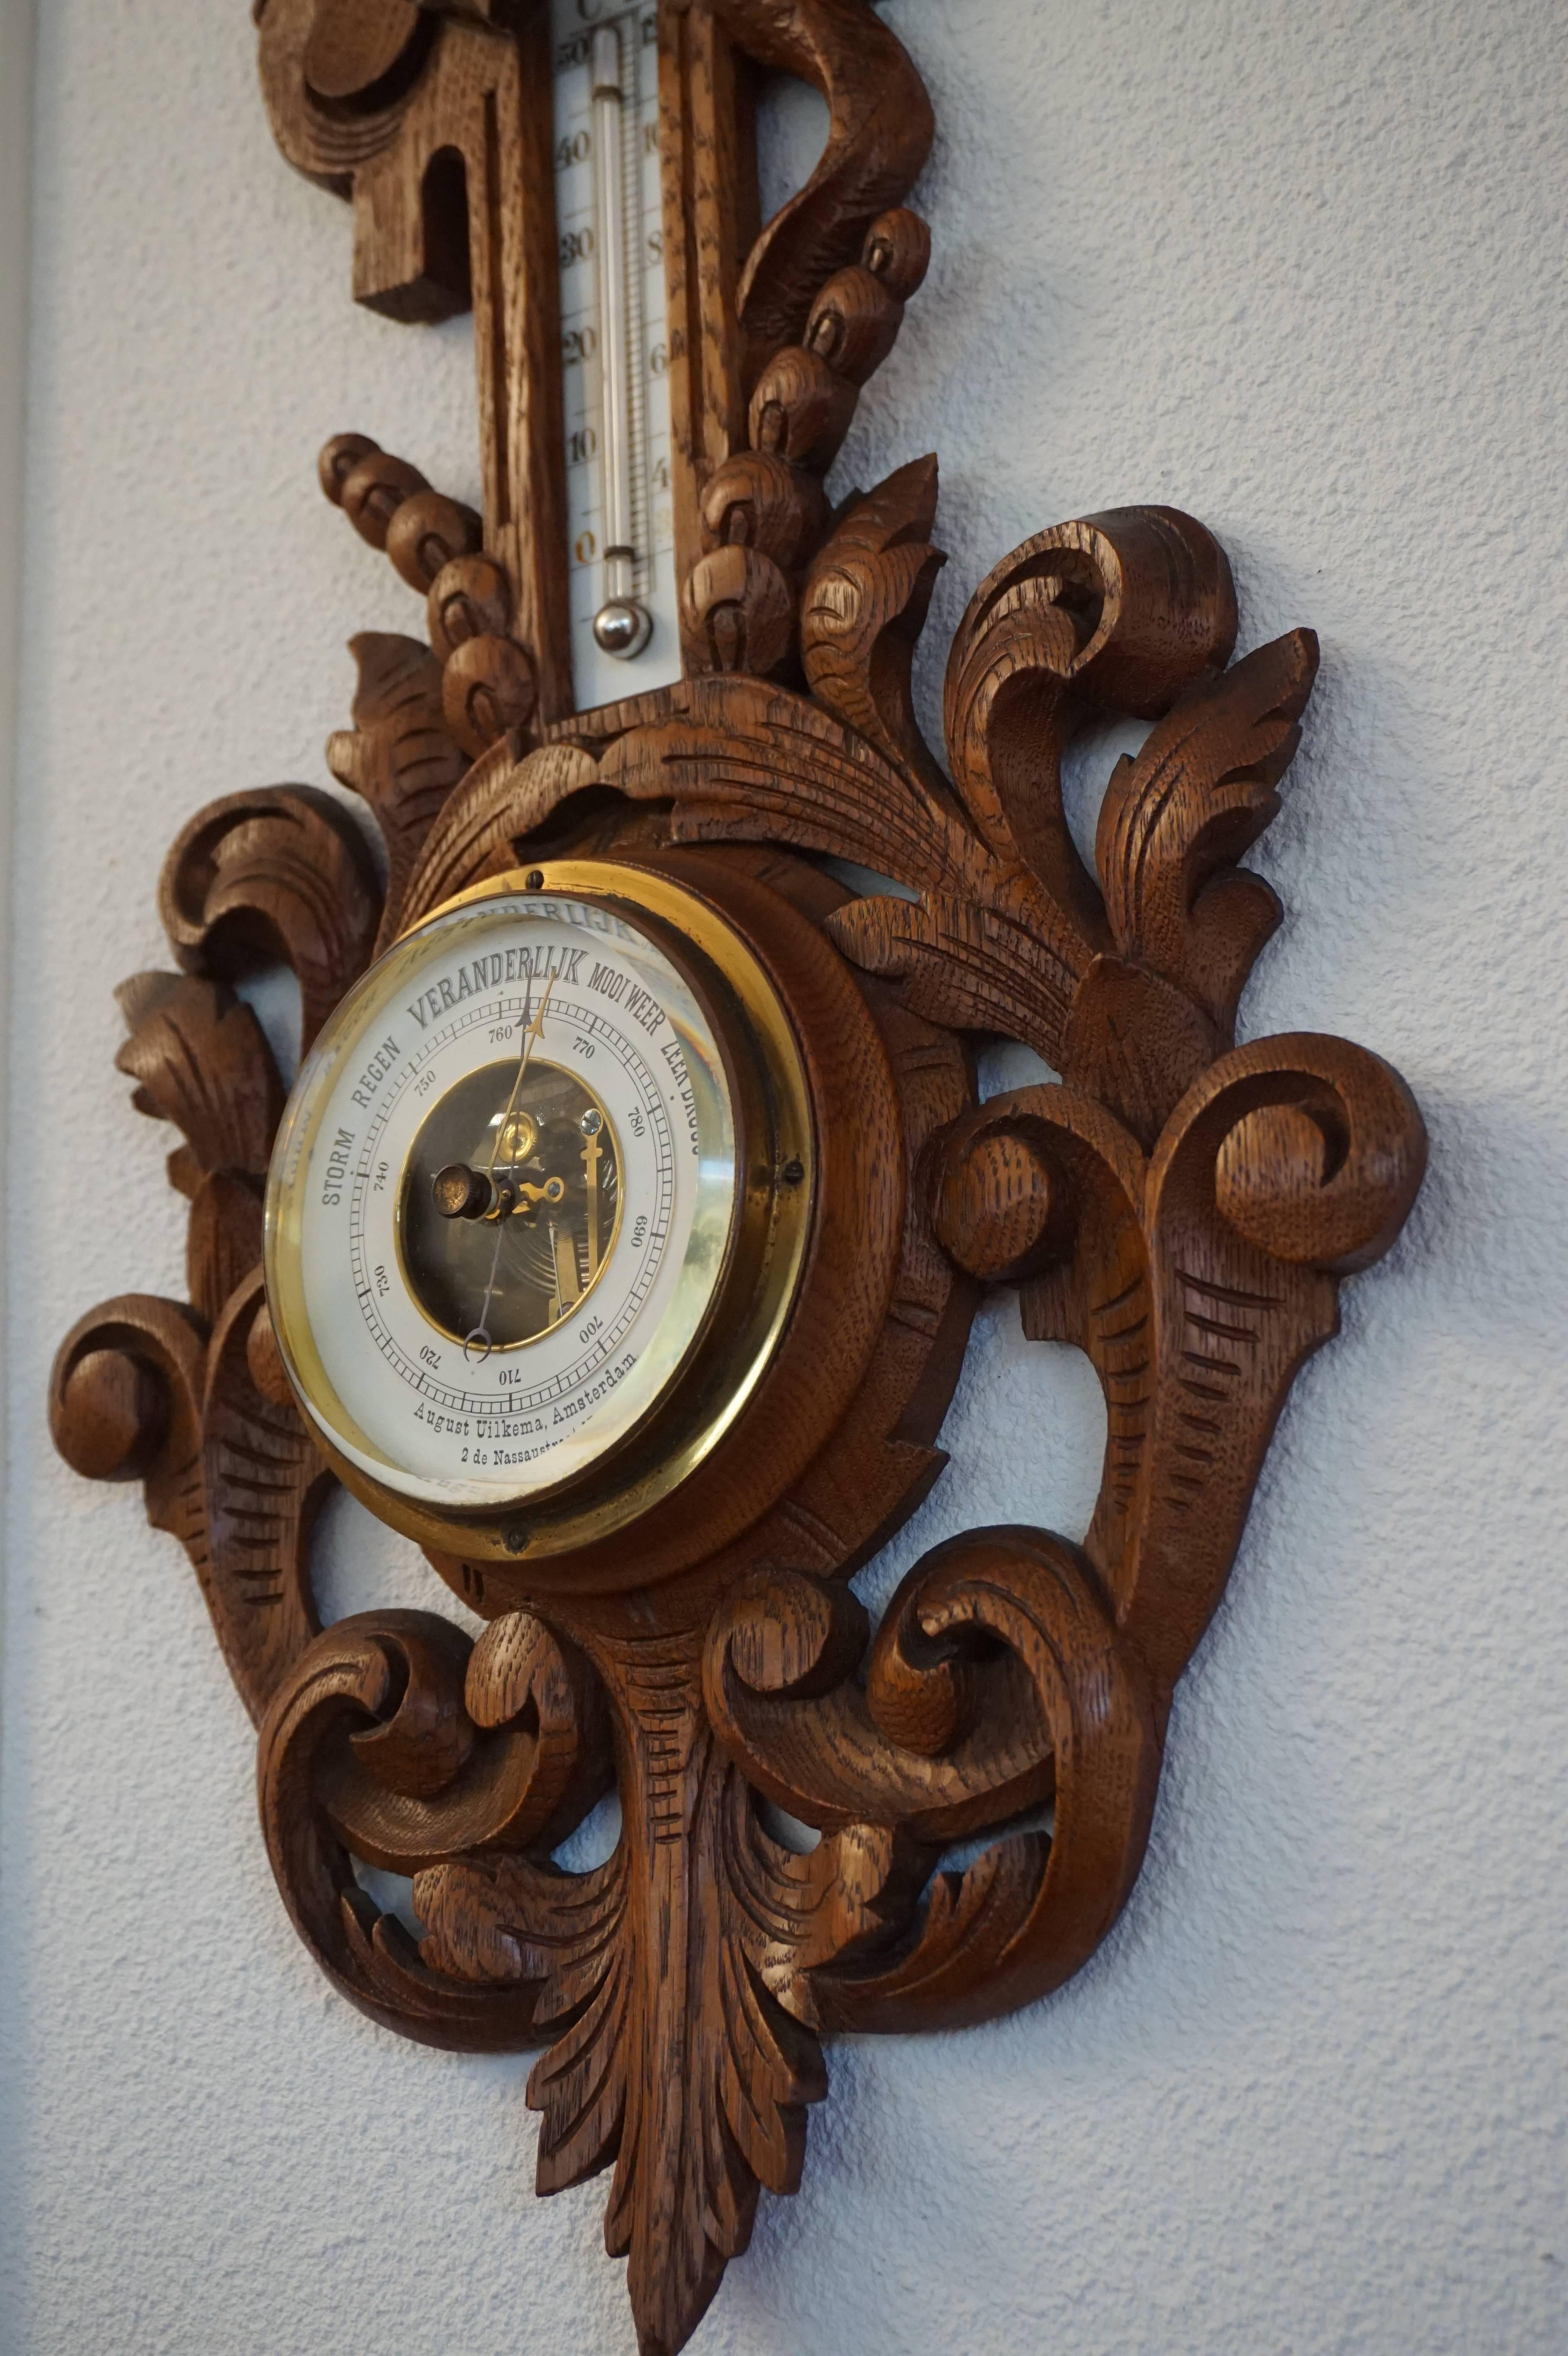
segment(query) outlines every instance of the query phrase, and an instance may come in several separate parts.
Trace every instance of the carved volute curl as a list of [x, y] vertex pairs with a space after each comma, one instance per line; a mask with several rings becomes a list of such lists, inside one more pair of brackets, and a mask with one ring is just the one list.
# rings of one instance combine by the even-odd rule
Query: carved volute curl
[[[56, 1445], [84, 1478], [142, 1483], [150, 1518], [187, 1546], [259, 1748], [261, 1823], [281, 1894], [311, 1956], [354, 2003], [397, 2033], [468, 2051], [533, 2048], [541, 2193], [611, 2169], [605, 2239], [624, 2258], [643, 2356], [675, 2356], [748, 2240], [760, 2191], [796, 2189], [828, 2034], [908, 2031], [981, 2020], [1050, 1993], [1093, 1954], [1132, 1890], [1149, 1835], [1172, 1690], [1221, 1597], [1275, 1419], [1297, 1367], [1337, 1330], [1339, 1286], [1394, 1242], [1423, 1180], [1425, 1135], [1404, 1083], [1369, 1050], [1307, 1033], [1234, 1044], [1239, 997], [1282, 912], [1264, 877], [1241, 866], [1278, 809], [1318, 660], [1311, 632], [1294, 629], [1233, 660], [1237, 607], [1225, 553], [1200, 521], [1170, 507], [1116, 508], [1033, 535], [976, 589], [947, 658], [941, 748], [922, 738], [910, 680], [936, 575], [937, 461], [919, 457], [834, 507], [823, 477], [927, 270], [929, 233], [906, 203], [930, 146], [932, 114], [910, 59], [865, 0], [662, 0], [657, 17], [681, 681], [588, 713], [572, 707], [545, 9], [480, 0], [265, 0], [256, 8], [265, 103], [288, 159], [353, 206], [355, 294], [398, 319], [476, 312], [483, 513], [356, 432], [321, 452], [322, 490], [408, 585], [425, 635], [359, 635], [353, 715], [326, 760], [364, 809], [302, 786], [228, 794], [190, 820], [165, 862], [159, 906], [181, 972], [139, 975], [122, 991], [133, 1106], [180, 1130], [168, 1177], [189, 1208], [187, 1303], [126, 1294], [83, 1317], [60, 1346], [48, 1402]], [[256, 963], [284, 959], [300, 980], [305, 1047], [375, 955], [460, 890], [565, 855], [621, 861], [704, 894], [775, 977], [809, 1073], [824, 1211], [814, 1259], [762, 1392], [767, 1428], [741, 1480], [709, 1464], [615, 1539], [503, 1561], [431, 1558], [486, 1628], [475, 1643], [433, 1613], [383, 1611], [318, 1630], [306, 1574], [310, 1527], [332, 1476], [295, 1403], [260, 1270], [262, 1191], [284, 1093], [261, 1027], [230, 986]], [[914, 1564], [875, 1629], [848, 1583], [940, 1476], [938, 1436], [984, 1287], [1017, 1287], [1026, 1334], [1083, 1349], [1107, 1401], [1107, 1452], [1083, 1543], [1004, 1523], [949, 1540]], [[751, 66], [804, 76], [828, 102], [828, 144], [808, 185], [763, 226], [741, 127]], [[1061, 807], [1063, 750], [1097, 713], [1151, 723], [1109, 779], [1088, 866]], [[996, 1034], [1031, 1045], [1061, 1078], [976, 1103], [971, 1045]], [[624, 1828], [605, 1864], [569, 1873], [553, 1852], [612, 1787]], [[412, 1877], [417, 1939], [359, 1886], [365, 1864]], [[818, 1829], [809, 1856], [773, 1837], [764, 1801]], [[889, 880], [861, 894], [831, 880], [830, 859]], [[944, 1851], [987, 1836], [962, 1870]]]
[[[597, 1926], [569, 1877], [530, 1859], [529, 1851], [563, 1838], [603, 1789], [606, 1765], [600, 1717], [581, 1669], [537, 1625], [498, 1621], [475, 1648], [450, 1623], [432, 1614], [396, 1611], [344, 1620], [305, 1647], [261, 1726], [257, 1777], [262, 1825], [275, 1874], [296, 1928], [322, 1969], [370, 2017], [421, 2041], [466, 2051], [515, 2049], [530, 2043], [542, 1987], [593, 1942]], [[352, 1855], [391, 1870], [425, 1874], [473, 1854], [509, 1860], [528, 1891], [539, 1964], [519, 1955], [510, 1969], [472, 1943], [454, 1957], [435, 1933], [424, 1943], [447, 1966], [430, 1970], [400, 1925], [367, 1899], [353, 1876]], [[537, 1916], [553, 1890], [560, 1899], [560, 1922], [547, 1931]], [[420, 1902], [436, 1915], [438, 1891]]]
[[365, 841], [341, 807], [325, 793], [303, 786], [231, 795], [209, 805], [179, 834], [165, 861], [159, 886], [159, 911], [176, 957], [186, 971], [233, 979], [259, 963], [283, 962], [294, 970], [302, 993], [303, 1046], [308, 1048], [325, 1019], [369, 959], [381, 912], [381, 895]]

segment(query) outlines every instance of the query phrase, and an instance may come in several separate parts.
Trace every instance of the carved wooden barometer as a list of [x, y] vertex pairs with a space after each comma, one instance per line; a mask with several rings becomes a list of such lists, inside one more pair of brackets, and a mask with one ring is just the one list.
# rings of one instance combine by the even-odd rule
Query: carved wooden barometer
[[[606, 2221], [647, 2356], [683, 2347], [750, 2232], [759, 2188], [795, 2189], [827, 2035], [978, 2022], [1059, 1987], [1105, 1937], [1141, 1866], [1172, 1689], [1218, 1602], [1277, 1411], [1297, 1365], [1336, 1330], [1338, 1282], [1388, 1248], [1422, 1179], [1423, 1125], [1400, 1077], [1366, 1049], [1309, 1033], [1232, 1044], [1238, 995], [1281, 910], [1242, 858], [1275, 813], [1317, 659], [1306, 630], [1231, 660], [1237, 616], [1226, 557], [1202, 525], [1169, 508], [1119, 508], [1031, 537], [976, 589], [946, 664], [944, 764], [916, 728], [910, 672], [937, 566], [933, 458], [833, 501], [824, 479], [926, 268], [928, 231], [906, 203], [933, 133], [923, 85], [868, 0], [259, 0], [261, 87], [283, 155], [352, 206], [356, 296], [401, 320], [475, 309], [484, 512], [460, 505], [359, 434], [322, 454], [325, 491], [423, 601], [422, 635], [359, 637], [354, 722], [326, 757], [372, 816], [303, 786], [234, 793], [198, 812], [168, 854], [159, 900], [176, 967], [123, 990], [135, 1105], [183, 1132], [168, 1174], [189, 1205], [188, 1302], [126, 1294], [85, 1316], [59, 1351], [50, 1408], [59, 1447], [83, 1475], [143, 1481], [152, 1520], [185, 1543], [260, 1744], [261, 1816], [283, 1900], [320, 1968], [379, 2023], [462, 2050], [535, 2049], [541, 2192], [613, 2169]], [[1083, 1543], [1010, 1524], [973, 1531], [919, 1561], [873, 1632], [849, 1580], [927, 1493], [980, 1288], [1016, 1287], [1026, 1331], [1087, 1352], [1109, 1410], [1100, 1502]], [[306, 1561], [313, 1514], [334, 1479], [419, 1543], [484, 1632], [402, 1610], [317, 1625]], [[827, 97], [828, 141], [810, 183], [761, 227], [750, 108], [761, 73], [801, 76]], [[1090, 873], [1063, 820], [1059, 763], [1075, 727], [1106, 712], [1154, 723], [1106, 788]], [[304, 1059], [290, 1099], [237, 979], [282, 958], [299, 978]], [[987, 1033], [1034, 1047], [1061, 1079], [977, 1102], [970, 1048]], [[570, 1871], [560, 1845], [611, 1788], [624, 1826], [607, 1862]], [[362, 1866], [412, 1877], [417, 1938], [361, 1887]], [[786, 1846], [780, 1809], [822, 1836]], [[961, 1870], [944, 1851], [995, 1833]]]

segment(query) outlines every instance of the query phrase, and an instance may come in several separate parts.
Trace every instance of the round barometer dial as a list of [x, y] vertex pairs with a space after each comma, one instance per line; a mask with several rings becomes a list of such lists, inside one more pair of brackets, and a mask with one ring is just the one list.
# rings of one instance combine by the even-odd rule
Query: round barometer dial
[[267, 1287], [280, 1348], [304, 1408], [338, 1470], [418, 1535], [485, 1551], [525, 1552], [552, 1518], [593, 1537], [633, 1517], [698, 1463], [744, 1404], [784, 1325], [804, 1251], [810, 1140], [804, 1076], [788, 1023], [759, 965], [706, 903], [656, 872], [586, 863], [522, 873], [453, 901], [395, 946], [342, 1001], [305, 1061], [278, 1137], [267, 1205]]

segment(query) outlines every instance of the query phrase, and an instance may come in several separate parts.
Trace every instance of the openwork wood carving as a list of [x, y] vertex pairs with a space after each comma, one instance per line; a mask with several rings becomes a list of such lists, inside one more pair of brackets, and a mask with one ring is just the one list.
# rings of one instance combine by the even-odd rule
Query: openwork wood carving
[[[134, 1105], [180, 1131], [168, 1176], [190, 1205], [187, 1303], [128, 1294], [91, 1312], [61, 1345], [50, 1400], [56, 1442], [83, 1476], [143, 1482], [150, 1518], [186, 1545], [259, 1744], [261, 1822], [283, 1902], [322, 1970], [385, 2027], [463, 2051], [534, 2048], [541, 2193], [612, 2169], [606, 2246], [624, 2257], [644, 2356], [684, 2347], [750, 2231], [759, 2190], [795, 2190], [831, 2031], [907, 2031], [987, 2019], [1059, 1987], [1104, 1939], [1140, 1870], [1172, 1690], [1222, 1594], [1276, 1414], [1298, 1365], [1336, 1331], [1339, 1283], [1389, 1248], [1422, 1182], [1424, 1132], [1401, 1078], [1367, 1049], [1305, 1033], [1234, 1044], [1237, 1000], [1282, 911], [1266, 882], [1238, 863], [1274, 818], [1314, 682], [1316, 641], [1301, 629], [1232, 661], [1236, 608], [1224, 553], [1190, 516], [1123, 508], [1038, 533], [976, 590], [946, 662], [945, 762], [921, 738], [910, 676], [936, 570], [934, 458], [830, 509], [822, 479], [925, 271], [927, 230], [903, 203], [926, 155], [932, 114], [909, 59], [862, 0], [663, 0], [658, 12], [684, 679], [651, 696], [576, 713], [567, 619], [546, 16], [508, 0], [260, 0], [261, 82], [283, 152], [354, 206], [356, 295], [405, 319], [475, 305], [485, 485], [481, 517], [357, 434], [322, 454], [325, 490], [426, 602], [425, 636], [357, 637], [354, 718], [326, 756], [368, 815], [301, 786], [238, 792], [202, 809], [174, 842], [158, 895], [177, 971], [140, 975], [122, 991]], [[543, 1563], [433, 1562], [487, 1625], [476, 1643], [435, 1612], [385, 1612], [319, 1629], [307, 1578], [310, 1526], [329, 1481], [279, 1362], [261, 1273], [261, 1191], [284, 1094], [260, 1027], [229, 985], [257, 961], [285, 960], [300, 979], [306, 1044], [360, 971], [410, 924], [484, 878], [570, 851], [709, 877], [754, 934], [786, 944], [799, 997], [840, 1006], [861, 1112], [824, 1181], [845, 1274], [833, 1326], [785, 1340], [765, 1450], [613, 1543]], [[927, 1492], [979, 1288], [1016, 1287], [1027, 1333], [1084, 1349], [1104, 1385], [1110, 1428], [1098, 1507], [1083, 1544], [1005, 1523], [939, 1546], [912, 1570], [874, 1631], [848, 1580]], [[744, 98], [758, 66], [805, 76], [827, 95], [832, 129], [816, 174], [772, 223], [756, 227]], [[1095, 712], [1154, 723], [1107, 785], [1090, 873], [1062, 815], [1062, 748]], [[976, 1103], [965, 1040], [997, 1033], [1035, 1047], [1061, 1080]], [[587, 1874], [552, 1861], [563, 1838], [612, 1786], [624, 1813], [614, 1856]], [[413, 1877], [418, 1942], [360, 1889], [353, 1860]], [[809, 1855], [773, 1837], [763, 1800], [821, 1830]], [[870, 868], [891, 888], [854, 897], [820, 862]], [[990, 1830], [997, 1838], [961, 1871], [943, 1851]], [[386, 845], [386, 890], [365, 845], [371, 819]]]

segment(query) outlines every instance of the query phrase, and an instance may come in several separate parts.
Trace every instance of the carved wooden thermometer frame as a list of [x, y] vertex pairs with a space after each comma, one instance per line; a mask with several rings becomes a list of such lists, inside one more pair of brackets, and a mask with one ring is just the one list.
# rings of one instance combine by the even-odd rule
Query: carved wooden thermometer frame
[[[947, 661], [945, 774], [915, 726], [909, 674], [936, 570], [933, 458], [830, 510], [822, 479], [925, 271], [927, 231], [905, 205], [933, 132], [922, 83], [866, 0], [657, 0], [681, 682], [604, 710], [574, 711], [568, 614], [547, 9], [487, 0], [259, 0], [261, 85], [288, 160], [353, 202], [356, 296], [405, 320], [475, 308], [484, 519], [356, 435], [323, 453], [325, 492], [428, 601], [428, 637], [360, 637], [354, 730], [331, 739], [329, 766], [373, 810], [387, 849], [387, 889], [342, 804], [298, 786], [228, 796], [189, 822], [165, 864], [159, 906], [180, 971], [139, 976], [122, 991], [135, 1105], [183, 1131], [169, 1178], [190, 1203], [188, 1304], [131, 1294], [93, 1310], [65, 1340], [52, 1382], [54, 1437], [83, 1475], [144, 1481], [150, 1517], [186, 1544], [259, 1743], [261, 1820], [283, 1901], [317, 1963], [374, 2019], [460, 2050], [546, 2049], [530, 2080], [542, 2193], [614, 2166], [607, 2221], [647, 2356], [683, 2347], [750, 2232], [759, 2188], [795, 2190], [828, 2032], [904, 2031], [983, 2020], [1056, 1988], [1096, 1950], [1140, 1869], [1172, 1689], [1219, 1601], [1279, 1406], [1300, 1363], [1336, 1330], [1339, 1280], [1382, 1254], [1408, 1215], [1424, 1167], [1422, 1120], [1398, 1075], [1361, 1047], [1305, 1033], [1232, 1044], [1237, 997], [1282, 912], [1268, 884], [1235, 863], [1274, 817], [1317, 660], [1306, 630], [1231, 661], [1237, 616], [1226, 557], [1202, 525], [1168, 508], [1124, 508], [1038, 533], [976, 590]], [[435, 1567], [489, 1623], [477, 1644], [436, 1614], [386, 1612], [317, 1629], [306, 1552], [327, 1472], [283, 1378], [260, 1272], [262, 1183], [284, 1094], [258, 1024], [227, 985], [255, 959], [285, 958], [300, 979], [305, 1044], [379, 948], [458, 891], [534, 862], [609, 858], [677, 875], [756, 952], [797, 1025], [816, 1122], [808, 1272], [776, 1358], [732, 1445], [617, 1540]], [[1086, 1350], [1104, 1385], [1110, 1426], [1099, 1505], [1083, 1544], [1013, 1525], [973, 1531], [916, 1564], [873, 1635], [848, 1581], [927, 1493], [980, 1286], [1017, 1286], [1026, 1331]], [[760, 230], [748, 105], [757, 67], [800, 75], [826, 95], [831, 132], [811, 183]], [[1063, 822], [1061, 749], [1093, 712], [1156, 723], [1109, 781], [1089, 874]], [[1026, 1041], [1062, 1078], [976, 1104], [967, 1037]], [[613, 1783], [624, 1830], [608, 1863], [571, 1874], [551, 1853]], [[418, 1944], [358, 1886], [353, 1858], [414, 1876]], [[827, 854], [891, 878], [910, 896], [851, 896], [818, 862]], [[822, 1830], [807, 1856], [771, 1837], [759, 1794]], [[998, 1829], [965, 1870], [939, 1870], [944, 1847]]]

